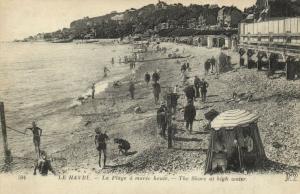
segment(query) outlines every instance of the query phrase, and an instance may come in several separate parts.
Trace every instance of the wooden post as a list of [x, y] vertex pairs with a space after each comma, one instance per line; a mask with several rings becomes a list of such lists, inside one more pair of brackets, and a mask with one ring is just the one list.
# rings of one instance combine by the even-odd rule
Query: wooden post
[[6, 125], [5, 116], [4, 107], [4, 103], [2, 102], [0, 102], [0, 109], [1, 125], [2, 133], [4, 149], [5, 159], [5, 163], [10, 163], [11, 161], [11, 154], [9, 149], [8, 148], [7, 138]]
[[173, 94], [169, 93], [167, 95], [167, 132], [168, 136], [167, 134], [168, 142], [168, 148], [172, 148], [172, 137], [173, 139], [171, 132], [170, 134], [169, 130], [174, 130], [170, 127], [172, 127], [172, 108], [171, 95]]

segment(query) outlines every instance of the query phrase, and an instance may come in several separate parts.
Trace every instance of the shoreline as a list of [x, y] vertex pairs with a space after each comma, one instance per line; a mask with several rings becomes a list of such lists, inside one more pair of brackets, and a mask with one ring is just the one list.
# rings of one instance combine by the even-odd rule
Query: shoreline
[[[229, 109], [238, 108], [250, 110], [257, 110], [262, 118], [259, 122], [260, 131], [268, 158], [274, 160], [280, 154], [287, 154], [288, 157], [279, 156], [283, 163], [287, 165], [283, 170], [293, 169], [293, 165], [299, 166], [299, 156], [295, 155], [291, 157], [295, 152], [286, 151], [285, 153], [280, 153], [272, 148], [272, 136], [274, 140], [274, 134], [269, 134], [275, 127], [280, 138], [281, 130], [275, 126], [268, 127], [274, 118], [280, 128], [284, 119], [271, 114], [278, 106], [271, 107], [277, 101], [268, 101], [267, 97], [275, 92], [273, 86], [279, 87], [282, 82], [290, 87], [290, 91], [297, 91], [299, 87], [296, 83], [288, 82], [281, 79], [277, 81], [268, 81], [265, 75], [261, 72], [257, 73], [253, 71], [236, 67], [234, 71], [221, 74], [218, 79], [213, 75], [205, 76], [210, 85], [208, 96], [208, 103], [196, 102], [197, 118], [200, 122], [195, 123], [194, 129], [197, 133], [190, 135], [181, 130], [177, 138], [186, 139], [193, 138], [199, 140], [194, 142], [176, 141], [174, 149], [168, 150], [164, 139], [157, 136], [156, 121], [156, 108], [152, 96], [151, 86], [145, 86], [143, 76], [146, 71], [151, 72], [159, 67], [162, 74], [160, 83], [163, 88], [162, 96], [166, 93], [165, 87], [171, 87], [179, 83], [180, 97], [178, 102], [179, 112], [176, 116], [177, 124], [184, 131], [181, 108], [186, 104], [180, 78], [180, 65], [177, 61], [183, 61], [187, 59], [171, 59], [153, 62], [140, 62], [136, 71], [136, 100], [130, 100], [127, 83], [130, 78], [130, 74], [121, 79], [122, 85], [119, 89], [112, 88], [110, 82], [104, 92], [97, 94], [94, 101], [90, 100], [80, 106], [74, 107], [71, 111], [73, 115], [81, 115], [82, 119], [78, 128], [71, 132], [70, 137], [60, 137], [69, 143], [51, 154], [54, 159], [54, 165], [60, 173], [80, 172], [84, 171], [92, 174], [113, 173], [175, 173], [195, 171], [203, 174], [203, 167], [206, 156], [209, 135], [203, 131], [204, 120], [203, 113], [214, 107], [218, 111], [224, 111]], [[132, 145], [133, 156], [118, 156], [116, 146], [109, 140], [108, 169], [99, 170], [97, 163], [97, 153], [93, 142], [94, 128], [99, 126], [108, 131], [109, 138], [119, 137], [127, 139]], [[199, 75], [203, 77], [203, 63], [208, 56], [218, 55], [218, 49], [209, 49], [187, 45], [168, 43], [161, 43], [169, 49], [174, 47], [184, 49], [184, 53], [188, 53], [193, 56], [188, 59], [192, 68], [191, 75]], [[254, 89], [259, 90], [255, 98], [260, 99], [267, 99], [264, 101], [256, 101], [249, 103], [240, 103], [234, 104], [225, 102], [231, 97], [233, 88], [242, 92]], [[267, 83], [269, 88], [267, 92], [255, 84], [263, 81]], [[135, 114], [133, 109], [139, 105], [144, 113], [140, 114]], [[299, 127], [294, 122], [289, 120], [294, 128], [288, 128], [295, 132]], [[162, 55], [153, 53], [144, 57], [157, 57]], [[25, 163], [25, 169], [30, 173], [30, 163]], [[285, 107], [280, 105], [281, 110], [284, 114], [288, 111]], [[300, 104], [298, 98], [293, 98], [292, 103]], [[268, 169], [267, 172], [275, 173], [277, 170]], [[295, 133], [295, 140], [299, 139], [299, 133]], [[237, 58], [233, 56], [233, 64]], [[289, 161], [284, 158], [294, 158]], [[67, 165], [61, 161], [67, 161]], [[262, 87], [266, 86], [264, 82]], [[15, 165], [18, 166], [18, 160]]]

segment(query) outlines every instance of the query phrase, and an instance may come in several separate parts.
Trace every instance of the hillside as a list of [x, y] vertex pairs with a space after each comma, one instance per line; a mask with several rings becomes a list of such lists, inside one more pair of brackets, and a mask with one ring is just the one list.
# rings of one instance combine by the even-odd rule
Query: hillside
[[[179, 3], [169, 5], [161, 1], [156, 4], [150, 4], [138, 9], [131, 8], [123, 12], [114, 12], [101, 16], [91, 18], [87, 17], [71, 22], [70, 27], [50, 33], [44, 34], [44, 39], [63, 38], [67, 38], [71, 37], [76, 39], [87, 38], [117, 38], [127, 36], [131, 34], [143, 33], [150, 34], [154, 32], [160, 31], [161, 28], [166, 29], [162, 24], [167, 24], [167, 29], [187, 28], [191, 28], [195, 29], [200, 26], [213, 26], [217, 25], [218, 12], [223, 8], [216, 5], [200, 5], [192, 4], [188, 6], [185, 6]], [[237, 7], [227, 7], [233, 10], [235, 10], [242, 15], [242, 11], [238, 10]], [[238, 27], [236, 25], [231, 27]]]

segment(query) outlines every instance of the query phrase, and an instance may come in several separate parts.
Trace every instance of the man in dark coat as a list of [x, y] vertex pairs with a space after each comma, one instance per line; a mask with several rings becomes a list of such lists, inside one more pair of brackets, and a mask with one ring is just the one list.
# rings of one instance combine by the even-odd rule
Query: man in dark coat
[[159, 128], [161, 129], [160, 134], [164, 137], [166, 137], [166, 132], [165, 134], [167, 127], [167, 108], [165, 104], [163, 102], [160, 107], [157, 111], [157, 123]]
[[191, 134], [191, 131], [192, 133], [193, 122], [196, 116], [196, 111], [195, 107], [190, 99], [188, 102], [188, 104], [184, 109], [184, 119], [186, 122], [186, 130], [189, 130]]
[[204, 64], [205, 74], [206, 75], [207, 75], [211, 66], [210, 58], [209, 60], [208, 58]]
[[159, 83], [155, 82], [152, 86], [153, 86], [153, 92], [155, 103], [156, 105], [158, 103], [160, 92], [161, 94], [161, 88]]
[[205, 102], [206, 100], [207, 89], [209, 85], [205, 80], [203, 77], [201, 85], [201, 96], [202, 102]]
[[152, 74], [152, 81], [155, 82], [155, 83], [159, 81], [160, 77], [159, 73], [156, 71]]
[[188, 101], [190, 100], [193, 101], [195, 97], [195, 93], [196, 93], [193, 85], [191, 85], [187, 86], [184, 90], [184, 91]]
[[146, 71], [144, 78], [145, 81], [147, 85], [147, 87], [149, 83], [151, 78], [150, 74], [147, 72]]
[[194, 84], [196, 91], [196, 98], [199, 98], [200, 96], [200, 90], [199, 90], [201, 86], [201, 81], [199, 77], [197, 76], [195, 76], [194, 80]]
[[132, 99], [134, 99], [134, 96], [135, 86], [133, 81], [132, 80], [129, 84], [129, 90], [131, 98]]

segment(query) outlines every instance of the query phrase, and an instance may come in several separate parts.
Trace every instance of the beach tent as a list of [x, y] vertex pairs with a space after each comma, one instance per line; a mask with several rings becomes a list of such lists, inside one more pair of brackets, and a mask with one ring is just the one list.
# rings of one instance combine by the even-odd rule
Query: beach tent
[[[255, 168], [260, 167], [262, 163], [266, 158], [263, 145], [262, 143], [257, 125], [258, 116], [257, 115], [244, 110], [229, 110], [218, 115], [211, 123], [211, 136], [207, 153], [205, 168], [205, 173], [212, 172], [216, 166], [216, 157], [220, 152], [217, 151], [217, 148], [221, 146], [224, 152], [224, 159], [226, 165], [226, 169], [239, 170], [251, 168]], [[252, 147], [248, 145], [252, 145]]]

